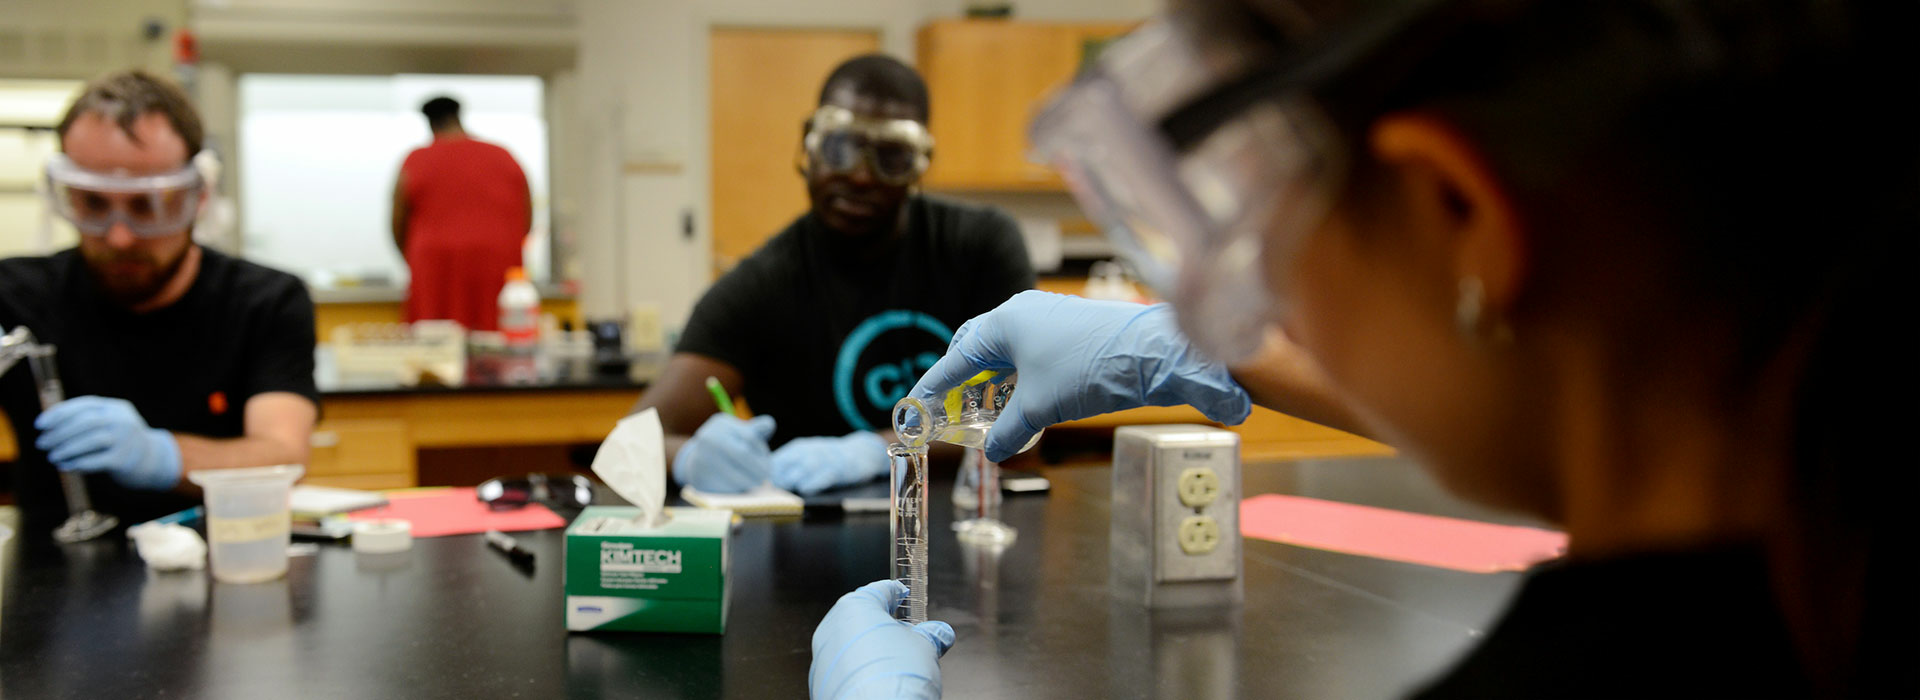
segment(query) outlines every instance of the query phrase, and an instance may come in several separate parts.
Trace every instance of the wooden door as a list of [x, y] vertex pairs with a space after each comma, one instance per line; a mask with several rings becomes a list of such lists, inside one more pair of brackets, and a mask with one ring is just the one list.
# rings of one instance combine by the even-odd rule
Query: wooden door
[[738, 28], [713, 28], [710, 37], [710, 100], [711, 186], [715, 273], [729, 269], [809, 208], [803, 180], [795, 168], [803, 122], [815, 108], [822, 83], [834, 67], [849, 57], [880, 50], [878, 31]]

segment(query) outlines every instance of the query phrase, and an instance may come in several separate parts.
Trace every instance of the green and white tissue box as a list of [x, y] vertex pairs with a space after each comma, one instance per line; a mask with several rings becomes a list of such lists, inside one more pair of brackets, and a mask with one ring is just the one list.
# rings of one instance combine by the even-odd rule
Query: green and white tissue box
[[594, 506], [586, 508], [566, 531], [564, 547], [564, 587], [568, 631], [625, 631], [723, 634], [730, 592], [728, 543], [732, 517], [731, 511], [667, 507], [668, 521], [654, 528], [635, 521], [641, 510], [626, 506]]

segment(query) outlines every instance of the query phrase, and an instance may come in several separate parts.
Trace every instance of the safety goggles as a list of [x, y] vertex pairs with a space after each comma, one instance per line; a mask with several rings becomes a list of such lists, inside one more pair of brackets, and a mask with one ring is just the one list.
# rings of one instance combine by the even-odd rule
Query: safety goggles
[[[1337, 48], [1302, 57], [1223, 31], [1191, 14], [1166, 14], [1105, 48], [1097, 62], [1042, 111], [1030, 128], [1034, 160], [1055, 166], [1089, 217], [1102, 227], [1135, 274], [1176, 307], [1183, 330], [1204, 354], [1229, 364], [1252, 356], [1283, 303], [1269, 291], [1265, 270], [1284, 269], [1306, 237], [1321, 225], [1345, 183], [1350, 163], [1348, 145], [1312, 92], [1400, 33], [1401, 21], [1382, 20]], [[1432, 1], [1406, 3], [1408, 17]]]
[[204, 184], [199, 171], [190, 165], [168, 173], [142, 176], [102, 173], [82, 168], [62, 154], [53, 154], [46, 167], [46, 194], [53, 212], [74, 225], [81, 234], [92, 236], [104, 235], [117, 223], [125, 224], [137, 237], [158, 237], [181, 233], [189, 227], [197, 215]]
[[809, 119], [803, 147], [810, 168], [832, 174], [849, 173], [864, 165], [875, 180], [891, 185], [906, 185], [918, 180], [928, 168], [933, 144], [932, 136], [921, 123], [910, 119], [881, 119], [859, 116], [844, 107], [823, 104]]
[[591, 481], [580, 475], [552, 476], [537, 473], [517, 478], [494, 478], [481, 483], [475, 490], [476, 498], [493, 510], [500, 511], [517, 509], [536, 502], [555, 508], [578, 509], [593, 504], [593, 493]]

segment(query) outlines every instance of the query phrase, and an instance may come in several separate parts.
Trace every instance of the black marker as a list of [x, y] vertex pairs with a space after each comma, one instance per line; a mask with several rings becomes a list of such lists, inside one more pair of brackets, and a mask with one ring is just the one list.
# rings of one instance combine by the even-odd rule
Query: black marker
[[484, 533], [487, 544], [507, 556], [514, 565], [526, 568], [532, 568], [535, 556], [533, 552], [524, 548], [513, 538], [498, 530], [489, 530]]

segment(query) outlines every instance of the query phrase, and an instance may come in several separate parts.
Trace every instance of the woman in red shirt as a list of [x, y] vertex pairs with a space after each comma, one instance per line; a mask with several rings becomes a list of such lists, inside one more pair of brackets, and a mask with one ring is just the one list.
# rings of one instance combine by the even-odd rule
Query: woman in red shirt
[[452, 319], [472, 330], [498, 330], [497, 298], [508, 269], [521, 266], [522, 243], [531, 225], [531, 195], [524, 172], [505, 148], [469, 137], [459, 121], [459, 102], [447, 97], [436, 97], [421, 106], [433, 133], [433, 142], [408, 154], [395, 184], [392, 220], [394, 241], [411, 269], [411, 281], [404, 309], [405, 320]]

